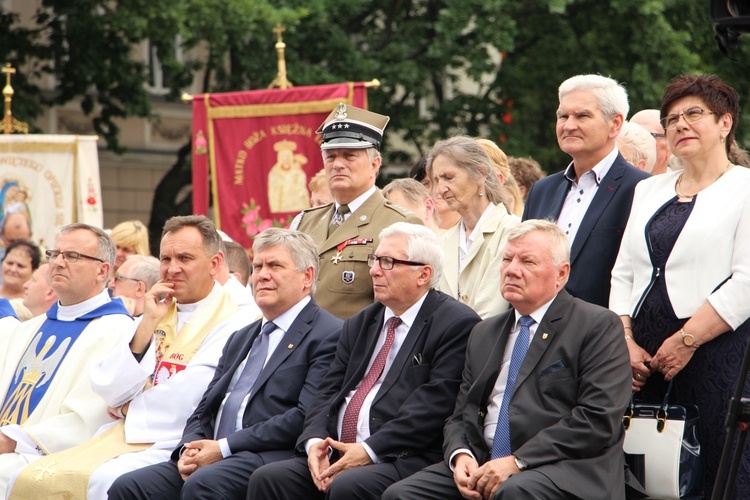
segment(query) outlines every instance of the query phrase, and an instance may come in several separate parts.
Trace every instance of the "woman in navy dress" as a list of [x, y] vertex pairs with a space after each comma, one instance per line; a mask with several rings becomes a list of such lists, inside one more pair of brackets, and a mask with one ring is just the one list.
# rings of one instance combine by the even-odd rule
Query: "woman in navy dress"
[[[725, 436], [724, 422], [728, 403], [735, 390], [742, 358], [749, 337], [750, 294], [750, 170], [733, 165], [727, 158], [739, 117], [739, 98], [737, 92], [714, 75], [688, 75], [674, 79], [665, 90], [661, 106], [662, 122], [670, 148], [684, 169], [644, 179], [636, 188], [632, 209], [612, 277], [610, 308], [621, 316], [631, 359], [633, 389], [650, 402], [661, 401], [667, 381], [675, 380], [670, 403], [697, 405], [701, 419], [704, 498], [711, 498]], [[750, 447], [746, 445], [733, 498], [750, 498]]]

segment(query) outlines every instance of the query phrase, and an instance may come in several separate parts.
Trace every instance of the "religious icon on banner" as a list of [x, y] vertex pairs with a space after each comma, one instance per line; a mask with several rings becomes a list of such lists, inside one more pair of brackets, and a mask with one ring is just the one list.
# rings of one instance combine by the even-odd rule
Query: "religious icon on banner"
[[323, 166], [320, 144], [322, 137], [315, 132], [338, 103], [367, 108], [364, 82], [344, 82], [316, 86], [220, 93], [193, 97], [193, 191], [194, 213], [208, 215], [213, 202], [213, 216], [217, 226], [245, 248], [250, 248], [256, 234], [269, 227], [285, 227], [302, 211], [310, 207], [310, 195], [307, 188], [308, 182]]
[[298, 212], [310, 207], [309, 200], [309, 194], [307, 190], [307, 176], [303, 167], [308, 163], [308, 159], [303, 155], [294, 153], [298, 146], [295, 142], [286, 139], [273, 144], [273, 148], [277, 155], [277, 161], [271, 169], [268, 175], [268, 196], [270, 211], [276, 213]]
[[31, 222], [31, 216], [28, 203], [30, 198], [28, 188], [22, 185], [18, 179], [4, 178], [0, 180], [0, 220], [10, 213], [23, 213]]

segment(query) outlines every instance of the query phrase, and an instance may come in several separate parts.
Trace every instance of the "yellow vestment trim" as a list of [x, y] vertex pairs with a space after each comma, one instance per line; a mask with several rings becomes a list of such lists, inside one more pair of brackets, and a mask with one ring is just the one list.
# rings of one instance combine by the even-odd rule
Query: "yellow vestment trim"
[[[25, 467], [18, 476], [9, 497], [10, 500], [50, 499], [57, 498], [68, 500], [85, 500], [87, 496], [89, 479], [94, 470], [104, 463], [123, 454], [140, 451], [150, 447], [154, 443], [140, 443], [130, 444], [126, 442], [125, 427], [124, 421], [120, 421], [114, 426], [88, 441], [72, 448], [46, 456]], [[172, 303], [166, 315], [156, 328], [166, 333], [163, 345], [163, 361], [173, 353], [183, 354], [181, 363], [187, 364], [200, 347], [204, 339], [213, 329], [230, 316], [239, 310], [225, 290], [214, 290], [205, 303], [200, 305], [176, 335], [177, 319], [176, 302]], [[150, 381], [146, 386], [145, 391], [151, 387]]]

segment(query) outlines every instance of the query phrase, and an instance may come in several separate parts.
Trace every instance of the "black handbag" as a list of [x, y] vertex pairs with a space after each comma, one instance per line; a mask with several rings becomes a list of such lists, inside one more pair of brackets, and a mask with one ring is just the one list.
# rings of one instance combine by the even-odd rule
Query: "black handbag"
[[694, 405], [669, 405], [669, 398], [674, 380], [668, 384], [662, 404], [636, 402], [633, 397], [623, 420], [626, 433], [623, 447], [626, 455], [626, 460], [634, 476], [641, 482], [650, 498], [669, 499], [702, 498], [703, 486], [698, 408]]

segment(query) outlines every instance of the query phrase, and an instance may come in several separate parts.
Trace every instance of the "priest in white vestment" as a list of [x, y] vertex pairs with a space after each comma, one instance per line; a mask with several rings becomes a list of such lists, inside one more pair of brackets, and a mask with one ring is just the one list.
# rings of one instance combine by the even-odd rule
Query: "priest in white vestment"
[[253, 320], [233, 302], [228, 292], [215, 279], [223, 263], [219, 236], [210, 220], [199, 215], [170, 218], [165, 225], [160, 246], [161, 278], [144, 297], [144, 313], [131, 342], [123, 342], [97, 364], [91, 374], [91, 386], [109, 405], [114, 423], [102, 429], [94, 439], [61, 455], [48, 457], [43, 464], [60, 463], [56, 475], [40, 479], [27, 469], [16, 478], [10, 498], [41, 498], [61, 493], [70, 498], [105, 499], [107, 488], [123, 473], [166, 460], [179, 441], [185, 421], [193, 412], [212, 377], [226, 341], [231, 334]]
[[[83, 224], [72, 224], [62, 228], [53, 249], [47, 251], [51, 285], [60, 300], [46, 312], [18, 326], [13, 333], [12, 339], [0, 353], [0, 497], [4, 498], [10, 477], [27, 465], [45, 456], [74, 446], [91, 438], [100, 426], [109, 421], [106, 402], [93, 391], [89, 382], [91, 368], [117, 345], [131, 338], [134, 330], [133, 321], [119, 300], [112, 300], [104, 289], [115, 258], [115, 246], [103, 230]], [[37, 475], [46, 476], [52, 471], [37, 471]]]

